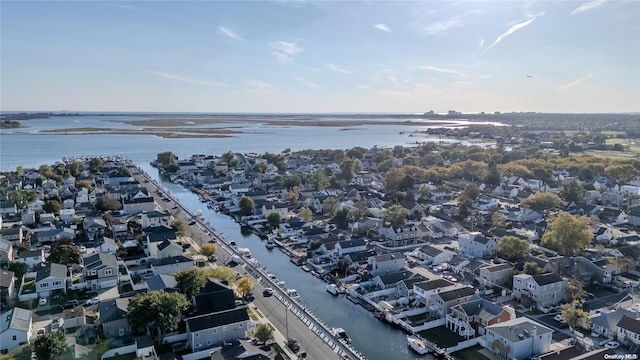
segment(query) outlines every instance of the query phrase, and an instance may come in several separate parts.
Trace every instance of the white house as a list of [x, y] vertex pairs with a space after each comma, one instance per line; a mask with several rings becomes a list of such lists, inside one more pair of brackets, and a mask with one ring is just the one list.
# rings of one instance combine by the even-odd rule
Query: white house
[[32, 311], [16, 307], [0, 315], [0, 338], [1, 340], [0, 353], [5, 354], [23, 344], [27, 343], [32, 336]]
[[214, 347], [231, 340], [241, 339], [246, 338], [250, 320], [245, 306], [186, 319], [186, 325], [187, 345], [195, 352], [200, 351]]
[[513, 290], [512, 297], [527, 305], [533, 305], [534, 302], [537, 306], [555, 305], [563, 300], [568, 286], [568, 281], [564, 279], [556, 273], [547, 273], [549, 274], [537, 275], [519, 274], [513, 276]]
[[178, 256], [170, 257], [160, 259], [156, 259], [151, 261], [151, 268], [154, 275], [164, 274], [166, 275], [170, 275], [180, 270], [193, 268], [194, 264], [194, 261], [192, 257], [183, 255]]
[[617, 334], [617, 338], [620, 343], [625, 344], [630, 348], [635, 350], [636, 354], [640, 345], [640, 320], [624, 315], [619, 321], [617, 325], [618, 330]]
[[84, 271], [85, 280], [90, 288], [94, 290], [114, 287], [118, 285], [118, 271], [119, 269], [115, 255], [102, 253], [99, 252], [91, 255], [83, 259], [84, 265], [83, 271]]
[[553, 330], [526, 317], [520, 317], [501, 323], [491, 325], [486, 328], [485, 342], [488, 349], [493, 351], [498, 358], [505, 359], [525, 360], [534, 355], [544, 354], [550, 350], [551, 346]]
[[363, 238], [356, 239], [340, 241], [336, 243], [334, 253], [338, 256], [342, 256], [347, 254], [366, 250], [367, 246], [367, 241]]
[[18, 257], [18, 261], [27, 265], [29, 269], [37, 269], [37, 265], [38, 266], [45, 261], [44, 249], [41, 248], [33, 250], [24, 250], [19, 253]]
[[171, 222], [172, 216], [169, 211], [151, 211], [140, 214], [140, 219], [141, 217], [140, 223], [142, 228], [154, 227], [163, 226], [171, 226]]
[[465, 254], [470, 257], [486, 259], [494, 257], [497, 252], [497, 242], [493, 239], [487, 238], [483, 236], [478, 232], [472, 232], [470, 233], [460, 234], [458, 237], [458, 242], [459, 246]]
[[37, 270], [34, 269], [36, 273], [36, 290], [39, 296], [46, 298], [50, 296], [54, 290], [63, 290], [66, 294], [67, 269], [65, 265], [53, 263], [44, 264], [43, 262]]
[[430, 245], [425, 245], [417, 249], [412, 252], [412, 255], [423, 261], [424, 261], [430, 264], [442, 264], [447, 262], [451, 260], [455, 254], [452, 252], [447, 250], [443, 250]]
[[183, 250], [182, 246], [178, 243], [174, 241], [170, 241], [166, 239], [157, 245], [157, 258], [159, 259], [171, 257], [178, 256], [183, 254]]
[[6, 240], [2, 239], [0, 239], [0, 264], [5, 264], [14, 261], [14, 257], [13, 244], [10, 242]]
[[371, 256], [367, 259], [368, 269], [371, 275], [374, 276], [385, 273], [392, 272], [396, 272], [400, 270], [404, 267], [405, 263], [405, 257], [400, 253], [389, 253], [391, 254], [386, 254]]

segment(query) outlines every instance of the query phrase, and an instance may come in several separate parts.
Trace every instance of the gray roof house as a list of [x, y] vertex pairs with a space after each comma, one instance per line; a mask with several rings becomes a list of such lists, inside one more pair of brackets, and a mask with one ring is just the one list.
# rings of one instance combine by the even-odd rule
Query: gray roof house
[[615, 310], [610, 312], [600, 314], [591, 318], [591, 330], [595, 333], [599, 334], [605, 337], [613, 337], [618, 333], [617, 326], [619, 321], [625, 316], [633, 318], [637, 318], [639, 314], [635, 312], [621, 308]]
[[96, 253], [83, 259], [84, 263], [84, 272], [85, 280], [87, 283], [93, 290], [107, 288], [111, 288], [118, 285], [118, 266], [116, 256], [112, 254], [100, 253]]
[[532, 356], [547, 353], [551, 348], [553, 330], [539, 323], [525, 317], [521, 317], [506, 322], [494, 324], [486, 328], [486, 347], [496, 353], [501, 358], [524, 360]]
[[54, 290], [63, 290], [66, 294], [66, 289], [67, 269], [65, 265], [53, 263], [42, 263], [36, 271], [36, 290], [40, 297], [49, 297]]
[[118, 298], [116, 299], [101, 302], [98, 306], [98, 311], [100, 315], [100, 320], [104, 335], [107, 338], [112, 338], [120, 336], [131, 335], [132, 331], [127, 319], [127, 309], [131, 298]]
[[0, 315], [0, 336], [1, 342], [0, 349], [0, 353], [5, 354], [10, 351], [29, 341], [32, 335], [32, 311], [16, 307]]

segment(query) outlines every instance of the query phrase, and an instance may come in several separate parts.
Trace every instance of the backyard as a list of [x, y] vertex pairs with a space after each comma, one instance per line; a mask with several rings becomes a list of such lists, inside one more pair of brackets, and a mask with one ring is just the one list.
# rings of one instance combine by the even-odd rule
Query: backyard
[[446, 328], [446, 326], [440, 326], [438, 327], [421, 331], [418, 334], [422, 337], [434, 343], [442, 348], [446, 348], [454, 346], [466, 339], [464, 337], [460, 336]]
[[479, 352], [485, 348], [479, 345], [477, 345], [472, 347], [465, 349], [452, 353], [453, 356], [458, 360], [492, 360], [481, 354], [483, 353]]

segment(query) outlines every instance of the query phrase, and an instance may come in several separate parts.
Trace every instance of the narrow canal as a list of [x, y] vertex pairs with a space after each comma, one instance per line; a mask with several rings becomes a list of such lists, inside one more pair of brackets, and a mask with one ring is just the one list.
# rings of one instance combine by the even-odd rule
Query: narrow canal
[[197, 195], [179, 185], [171, 183], [168, 179], [160, 178], [158, 170], [147, 164], [139, 164], [140, 168], [157, 181], [184, 205], [192, 211], [201, 210], [206, 220], [215, 228], [216, 232], [224, 234], [227, 240], [236, 242], [239, 247], [249, 248], [253, 256], [264, 267], [277, 276], [279, 280], [285, 281], [288, 288], [295, 288], [300, 295], [301, 302], [327, 324], [332, 327], [343, 327], [352, 341], [352, 345], [362, 353], [367, 359], [376, 360], [382, 360], [429, 359], [430, 355], [420, 356], [408, 348], [405, 333], [375, 319], [372, 313], [348, 300], [343, 296], [335, 297], [326, 292], [325, 283], [291, 263], [288, 257], [277, 249], [270, 250], [265, 247], [265, 242], [255, 235], [245, 235], [241, 234], [239, 225], [230, 217], [207, 208], [205, 204], [201, 203]]

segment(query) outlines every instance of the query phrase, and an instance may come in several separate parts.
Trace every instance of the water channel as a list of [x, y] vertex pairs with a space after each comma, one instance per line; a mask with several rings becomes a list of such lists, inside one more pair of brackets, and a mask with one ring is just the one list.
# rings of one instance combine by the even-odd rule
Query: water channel
[[201, 210], [206, 220], [215, 228], [217, 233], [223, 233], [229, 241], [235, 241], [239, 247], [245, 247], [250, 249], [254, 258], [281, 280], [286, 281], [287, 287], [296, 289], [300, 295], [300, 299], [304, 305], [331, 327], [343, 327], [352, 340], [352, 345], [362, 353], [367, 359], [376, 360], [392, 360], [419, 359], [430, 358], [430, 355], [422, 356], [415, 353], [408, 348], [405, 333], [375, 319], [372, 313], [348, 300], [343, 296], [335, 297], [326, 292], [325, 283], [291, 263], [288, 257], [277, 249], [270, 250], [266, 248], [263, 240], [253, 234], [249, 235], [241, 234], [239, 225], [232, 219], [225, 215], [207, 208], [205, 204], [201, 203], [197, 195], [177, 184], [171, 183], [168, 179], [159, 177], [158, 170], [147, 164], [138, 164], [142, 170], [146, 172], [166, 189], [186, 207], [192, 211]]

